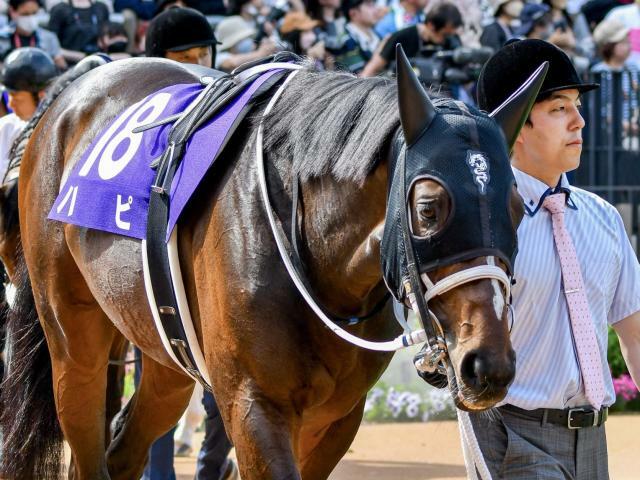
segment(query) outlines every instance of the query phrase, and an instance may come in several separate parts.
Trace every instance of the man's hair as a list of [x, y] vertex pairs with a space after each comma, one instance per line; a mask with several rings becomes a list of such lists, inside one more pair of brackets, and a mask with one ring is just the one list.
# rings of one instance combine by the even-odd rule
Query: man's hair
[[102, 27], [100, 33], [101, 36], [115, 37], [118, 36], [127, 36], [123, 25], [119, 23], [111, 22], [106, 22]]
[[32, 1], [36, 3], [40, 6], [41, 6], [41, 2], [38, 0], [9, 0], [9, 5], [13, 10], [17, 10], [21, 5], [30, 1]]
[[443, 2], [428, 12], [424, 22], [426, 24], [431, 23], [436, 31], [439, 31], [449, 25], [457, 28], [463, 25], [462, 17], [458, 8], [454, 5], [448, 2]]

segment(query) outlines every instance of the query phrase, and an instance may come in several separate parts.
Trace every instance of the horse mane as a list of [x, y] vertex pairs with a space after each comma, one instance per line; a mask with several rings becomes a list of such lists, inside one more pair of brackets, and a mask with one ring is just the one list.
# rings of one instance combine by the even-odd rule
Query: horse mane
[[308, 68], [300, 71], [288, 85], [270, 113], [264, 120], [264, 151], [275, 153], [277, 158], [291, 162], [289, 168], [303, 181], [331, 174], [337, 181], [351, 181], [361, 184], [384, 155], [392, 135], [400, 124], [395, 81], [382, 78], [356, 78], [349, 74], [332, 72], [320, 72]]

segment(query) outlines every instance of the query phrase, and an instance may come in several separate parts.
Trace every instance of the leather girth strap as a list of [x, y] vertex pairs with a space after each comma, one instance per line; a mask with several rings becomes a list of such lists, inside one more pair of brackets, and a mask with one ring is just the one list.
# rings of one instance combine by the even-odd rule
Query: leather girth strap
[[[168, 139], [169, 146], [160, 159], [150, 197], [147, 224], [146, 241], [144, 245], [148, 266], [148, 278], [155, 302], [150, 302], [152, 308], [156, 308], [162, 326], [164, 330], [174, 357], [188, 374], [201, 383], [205, 389], [212, 390], [197, 367], [193, 353], [190, 348], [180, 314], [174, 286], [172, 282], [168, 250], [166, 241], [170, 206], [169, 193], [174, 175], [183, 157], [188, 140], [197, 129], [228, 105], [260, 75], [256, 74], [237, 84], [231, 76], [225, 76], [214, 78], [212, 83], [206, 86], [202, 93], [187, 110], [187, 114], [179, 119], [172, 127]], [[218, 155], [222, 153], [227, 143], [240, 123], [255, 104], [256, 100], [261, 98], [277, 83], [282, 80], [286, 72], [276, 72], [258, 88], [250, 100], [242, 109], [226, 134]]]

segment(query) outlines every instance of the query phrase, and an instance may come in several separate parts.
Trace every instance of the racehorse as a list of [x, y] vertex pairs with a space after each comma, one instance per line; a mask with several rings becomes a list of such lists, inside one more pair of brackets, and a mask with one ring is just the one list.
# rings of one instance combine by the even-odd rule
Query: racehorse
[[[274, 210], [278, 212], [285, 232], [291, 227], [292, 183], [300, 181], [299, 251], [316, 298], [333, 314], [348, 317], [367, 314], [387, 292], [380, 272], [380, 249], [391, 169], [406, 147], [428, 147], [431, 142], [472, 145], [493, 152], [494, 176], [510, 170], [506, 140], [512, 144], [538, 91], [526, 90], [526, 102], [506, 105], [501, 125], [481, 112], [447, 101], [432, 103], [407, 65], [398, 65], [398, 85], [384, 79], [357, 79], [345, 74], [317, 72], [305, 67], [287, 86], [270, 114], [262, 119], [263, 103], [241, 124], [225, 151], [224, 160], [207, 174], [180, 221], [179, 238], [180, 263], [191, 313], [213, 388], [229, 436], [235, 446], [242, 479], [326, 479], [353, 440], [361, 420], [366, 393], [382, 373], [392, 355], [358, 348], [339, 338], [321, 324], [294, 287], [280, 260], [262, 205], [254, 160], [257, 123], [264, 119], [264, 150], [268, 163], [268, 184]], [[4, 392], [2, 478], [59, 478], [59, 431], [52, 427], [55, 414], [73, 455], [71, 479], [132, 479], [140, 477], [151, 443], [176, 423], [192, 395], [193, 381], [178, 368], [164, 350], [145, 297], [140, 240], [46, 220], [66, 175], [93, 139], [119, 112], [167, 85], [198, 82], [198, 77], [179, 64], [157, 58], [116, 61], [84, 76], [59, 96], [36, 126], [22, 159], [19, 183], [21, 241], [33, 291], [26, 279], [18, 288], [16, 303], [26, 309], [33, 300], [43, 329], [29, 328], [30, 338], [11, 337], [12, 358], [26, 358], [25, 348], [51, 357], [52, 385], [29, 382], [31, 372], [8, 371], [24, 379]], [[515, 372], [515, 361], [508, 334], [506, 291], [493, 279], [478, 279], [449, 290], [428, 303], [442, 324], [457, 388], [452, 392], [460, 408], [483, 411], [503, 398]], [[143, 350], [141, 384], [119, 419], [110, 445], [104, 433], [106, 372], [110, 349], [120, 333]], [[445, 184], [426, 175], [413, 182], [408, 203], [414, 235], [428, 237], [444, 230], [456, 206]], [[347, 330], [353, 334], [373, 340], [387, 339], [400, 331], [389, 306]], [[434, 283], [471, 268], [493, 263], [508, 271], [506, 259], [479, 255], [434, 268], [428, 274]], [[488, 212], [501, 219], [515, 232], [523, 212], [510, 176], [500, 196], [504, 210]], [[429, 124], [442, 124], [448, 117], [461, 124], [478, 117], [479, 144], [453, 125], [444, 137], [429, 138]], [[24, 448], [18, 437], [39, 437], [33, 448]], [[17, 414], [8, 414], [18, 401], [23, 404]], [[22, 320], [25, 328], [35, 320], [27, 315]], [[445, 105], [449, 114], [437, 116]]]

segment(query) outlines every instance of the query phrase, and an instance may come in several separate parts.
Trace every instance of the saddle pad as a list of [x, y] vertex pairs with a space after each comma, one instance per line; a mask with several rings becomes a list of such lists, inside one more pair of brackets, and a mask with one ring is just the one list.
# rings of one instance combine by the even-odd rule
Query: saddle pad
[[[120, 114], [94, 140], [61, 186], [59, 194], [49, 214], [49, 219], [145, 240], [150, 189], [156, 173], [150, 166], [153, 160], [161, 156], [167, 147], [171, 124], [162, 125], [139, 133], [133, 133], [134, 129], [184, 111], [205, 87], [199, 83], [173, 85], [149, 95]], [[234, 100], [197, 131], [189, 139], [184, 157], [175, 174], [170, 191], [170, 211], [167, 235], [168, 239], [184, 208], [200, 182], [217, 157], [226, 137], [238, 116], [256, 91], [266, 80], [280, 70], [272, 70], [263, 74], [252, 83]]]

